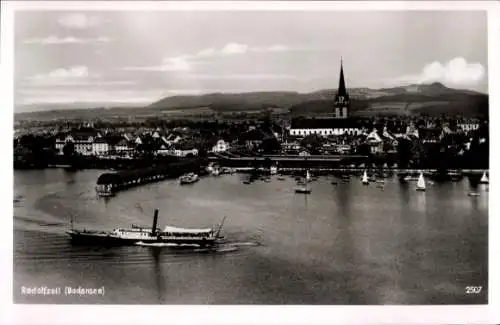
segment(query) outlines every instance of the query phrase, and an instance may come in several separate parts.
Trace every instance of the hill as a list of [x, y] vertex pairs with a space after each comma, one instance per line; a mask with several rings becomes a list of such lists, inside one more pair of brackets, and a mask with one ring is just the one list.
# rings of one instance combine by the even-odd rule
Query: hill
[[[354, 88], [348, 89], [351, 100], [351, 113], [358, 115], [390, 114], [401, 115], [411, 115], [421, 113], [432, 115], [438, 115], [444, 113], [455, 114], [488, 116], [488, 95], [469, 90], [449, 88], [440, 83], [433, 83], [380, 89], [360, 88]], [[215, 112], [242, 111], [250, 111], [276, 107], [286, 108], [294, 115], [303, 115], [327, 113], [332, 112], [333, 100], [337, 89], [326, 89], [309, 93], [287, 92], [257, 92], [224, 94], [218, 93], [195, 96], [176, 96], [164, 98], [148, 106], [149, 109], [166, 111], [187, 110], [202, 107], [209, 108]]]
[[[191, 95], [175, 96], [163, 98], [149, 105], [132, 107], [116, 104], [112, 106], [103, 104], [96, 105], [82, 104], [70, 104], [66, 106], [59, 104], [46, 107], [44, 111], [16, 114], [14, 119], [79, 118], [90, 119], [98, 117], [122, 117], [192, 115], [211, 115], [215, 113], [242, 112], [258, 111], [270, 108], [278, 108], [282, 111], [289, 112], [293, 115], [303, 115], [327, 113], [331, 113], [336, 89], [326, 89], [308, 93], [302, 93], [287, 91], [279, 91], [236, 93], [216, 93], [200, 95]], [[408, 115], [423, 113], [431, 115], [448, 114], [461, 114], [465, 116], [481, 116], [488, 117], [488, 95], [469, 90], [449, 88], [439, 83], [426, 84], [377, 89], [363, 88], [352, 88], [348, 89], [351, 101], [350, 115], [369, 116], [377, 114]]]

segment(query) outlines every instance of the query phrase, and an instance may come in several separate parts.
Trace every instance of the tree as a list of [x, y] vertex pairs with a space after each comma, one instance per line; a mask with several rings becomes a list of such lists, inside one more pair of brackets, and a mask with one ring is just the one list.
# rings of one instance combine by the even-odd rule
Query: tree
[[357, 148], [357, 153], [361, 155], [367, 155], [367, 156], [371, 154], [371, 150], [370, 145], [369, 145], [365, 143], [361, 143]]
[[263, 152], [264, 153], [275, 153], [280, 151], [281, 150], [281, 146], [279, 142], [276, 138], [272, 137], [274, 138], [268, 138], [263, 140], [262, 145], [261, 143], [260, 148]]
[[74, 156], [76, 152], [75, 151], [75, 146], [73, 142], [71, 141], [70, 141], [66, 143], [63, 148], [63, 153], [66, 158], [70, 158]]
[[402, 168], [404, 168], [408, 166], [411, 159], [411, 142], [407, 139], [400, 139], [398, 142], [397, 150], [398, 156], [398, 165]]
[[325, 139], [321, 137], [316, 134], [310, 134], [303, 138], [301, 142], [301, 146], [306, 148], [311, 152], [316, 152], [321, 146]]

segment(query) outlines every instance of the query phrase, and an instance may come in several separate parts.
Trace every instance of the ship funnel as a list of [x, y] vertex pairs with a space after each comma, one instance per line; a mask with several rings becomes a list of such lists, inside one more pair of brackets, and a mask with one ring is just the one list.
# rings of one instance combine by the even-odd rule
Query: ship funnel
[[154, 212], [154, 216], [152, 230], [152, 234], [155, 235], [156, 233], [157, 224], [158, 218], [158, 209], [155, 209]]

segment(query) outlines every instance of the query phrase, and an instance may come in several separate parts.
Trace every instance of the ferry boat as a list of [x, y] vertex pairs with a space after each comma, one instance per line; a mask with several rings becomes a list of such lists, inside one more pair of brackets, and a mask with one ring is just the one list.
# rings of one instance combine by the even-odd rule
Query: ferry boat
[[163, 230], [157, 227], [158, 215], [158, 210], [155, 208], [153, 223], [151, 228], [132, 225], [132, 228], [116, 228], [110, 231], [90, 230], [85, 229], [81, 230], [74, 229], [72, 224], [71, 230], [67, 231], [72, 243], [78, 244], [95, 245], [126, 245], [149, 244], [170, 244], [178, 246], [194, 246], [203, 247], [212, 246], [223, 238], [220, 234], [225, 218], [222, 221], [219, 227], [199, 229], [187, 228], [182, 228], [170, 226], [166, 226]]
[[181, 185], [194, 183], [198, 181], [199, 179], [198, 175], [194, 173], [190, 173], [183, 175], [179, 178], [179, 182]]

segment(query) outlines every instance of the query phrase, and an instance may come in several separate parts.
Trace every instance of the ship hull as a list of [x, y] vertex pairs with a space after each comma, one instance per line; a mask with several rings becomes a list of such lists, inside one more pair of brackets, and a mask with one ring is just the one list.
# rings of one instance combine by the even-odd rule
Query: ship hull
[[91, 233], [79, 232], [68, 232], [70, 239], [73, 244], [86, 245], [113, 246], [128, 246], [135, 245], [141, 242], [144, 244], [162, 244], [185, 245], [196, 245], [201, 247], [212, 246], [216, 243], [216, 239], [210, 238], [202, 238], [184, 239], [164, 237], [136, 238], [125, 238], [116, 236], [112, 234]]

